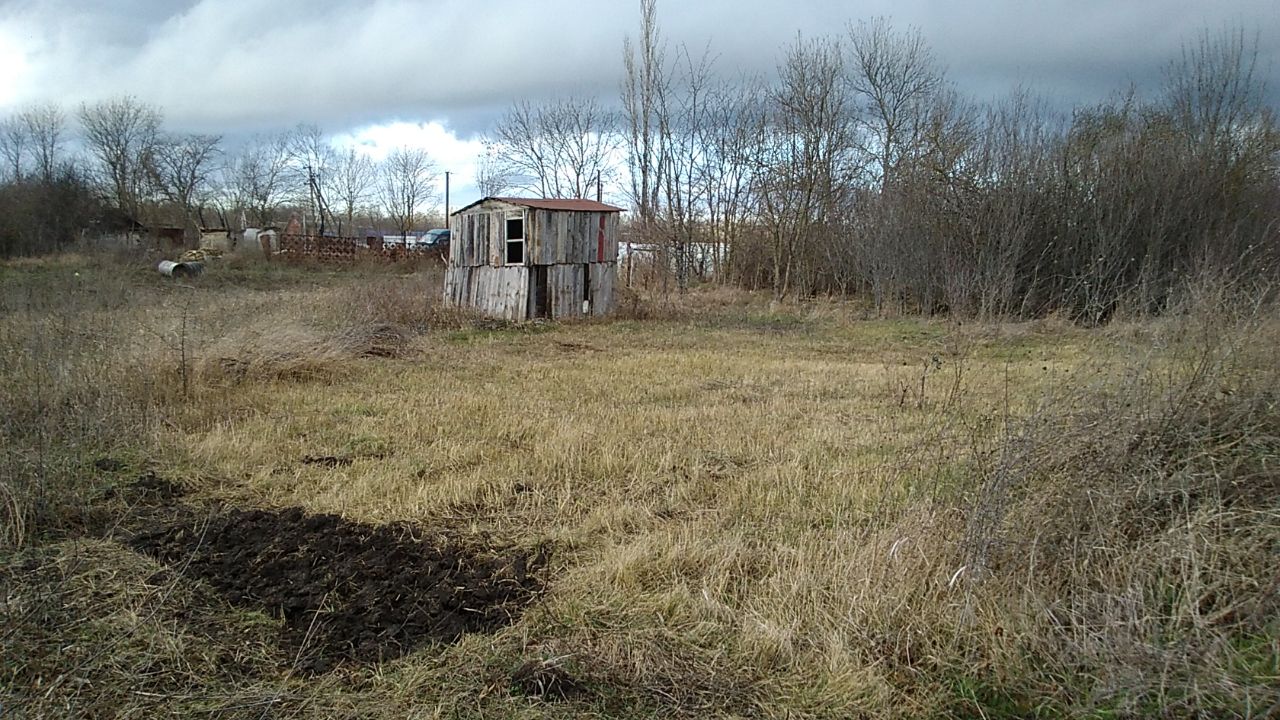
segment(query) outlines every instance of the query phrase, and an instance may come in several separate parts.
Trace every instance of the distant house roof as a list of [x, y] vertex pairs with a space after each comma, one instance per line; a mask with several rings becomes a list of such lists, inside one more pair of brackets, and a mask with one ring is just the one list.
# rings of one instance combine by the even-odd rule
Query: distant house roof
[[549, 199], [506, 197], [487, 197], [481, 199], [455, 211], [450, 215], [455, 215], [470, 209], [487, 201], [493, 200], [537, 209], [586, 212], [623, 212], [622, 208], [595, 201], [583, 199]]

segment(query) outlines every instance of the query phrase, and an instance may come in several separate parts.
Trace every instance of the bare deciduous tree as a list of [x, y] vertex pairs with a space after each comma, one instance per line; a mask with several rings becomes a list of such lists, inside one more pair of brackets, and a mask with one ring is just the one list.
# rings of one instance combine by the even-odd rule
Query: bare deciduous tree
[[42, 103], [26, 108], [18, 116], [24, 126], [29, 140], [37, 174], [41, 181], [48, 183], [53, 181], [57, 170], [60, 149], [65, 138], [66, 126], [66, 116], [60, 107], [53, 103]]
[[380, 171], [379, 193], [383, 208], [401, 235], [406, 235], [418, 224], [426, 205], [434, 199], [437, 176], [435, 165], [424, 149], [403, 147], [392, 151], [381, 164]]
[[1166, 68], [1165, 103], [1172, 118], [1191, 141], [1212, 147], [1223, 141], [1231, 142], [1231, 136], [1252, 129], [1265, 105], [1265, 83], [1257, 79], [1258, 47], [1257, 35], [1250, 43], [1242, 29], [1215, 34], [1205, 31], [1194, 43], [1184, 44], [1181, 57]]
[[330, 184], [329, 176], [336, 159], [336, 154], [319, 127], [308, 124], [300, 124], [285, 137], [293, 176], [293, 185], [299, 199], [305, 203], [318, 233], [323, 235], [332, 216], [327, 195]]
[[185, 235], [188, 241], [198, 241], [200, 233], [197, 202], [198, 194], [207, 187], [214, 167], [214, 162], [220, 153], [221, 137], [214, 135], [188, 134], [162, 136], [156, 143], [148, 161], [152, 182], [162, 197], [178, 206], [183, 214]]
[[722, 270], [731, 229], [735, 232], [747, 209], [751, 174], [748, 140], [760, 125], [751, 109], [758, 109], [759, 90], [752, 81], [736, 88], [712, 83], [714, 57], [709, 47], [698, 57], [682, 46], [671, 64], [660, 38], [654, 0], [642, 0], [639, 47], [627, 41], [624, 50], [625, 75], [622, 90], [624, 148], [626, 152], [630, 195], [637, 210], [637, 234], [648, 244], [656, 245], [663, 289], [667, 289], [668, 271], [674, 276], [676, 287], [683, 290], [694, 276], [705, 279], [713, 267]]
[[859, 168], [853, 155], [854, 131], [843, 74], [844, 68], [841, 48], [835, 40], [796, 40], [779, 69], [779, 86], [772, 92], [771, 109], [756, 154], [756, 185], [761, 221], [770, 236], [773, 292], [779, 299], [794, 290], [804, 295], [814, 291], [818, 269], [818, 252], [834, 228], [829, 222], [836, 209], [851, 203], [852, 182]]
[[512, 180], [505, 169], [503, 164], [496, 156], [497, 148], [491, 144], [485, 147], [483, 155], [478, 159], [475, 183], [477, 188], [483, 197], [499, 196], [513, 188]]
[[710, 54], [706, 53], [696, 62], [685, 47], [680, 52], [679, 93], [664, 94], [658, 110], [660, 140], [658, 150], [660, 208], [657, 213], [657, 219], [666, 249], [670, 254], [677, 288], [681, 291], [687, 289], [699, 247], [698, 241], [704, 221], [702, 212], [710, 192], [710, 185], [704, 169], [707, 159], [707, 134], [713, 119], [710, 115], [709, 100]]
[[623, 51], [625, 72], [622, 94], [622, 102], [627, 134], [625, 139], [630, 180], [630, 193], [638, 213], [644, 235], [655, 221], [659, 201], [658, 194], [662, 183], [660, 119], [670, 85], [656, 12], [656, 0], [641, 0], [641, 29], [638, 49], [632, 43], [630, 37], [625, 38]]
[[253, 139], [226, 168], [227, 179], [225, 183], [232, 197], [232, 204], [245, 214], [244, 223], [263, 227], [274, 223], [276, 211], [285, 198], [287, 189], [288, 162], [289, 156], [284, 136], [267, 136]]
[[918, 29], [912, 28], [899, 35], [885, 18], [877, 18], [849, 27], [851, 61], [849, 67], [849, 82], [861, 105], [862, 127], [867, 136], [864, 151], [875, 159], [882, 187], [887, 187], [899, 162], [917, 146], [930, 97], [942, 87], [942, 80], [931, 51]]
[[612, 172], [612, 154], [615, 147], [614, 117], [593, 99], [571, 98], [552, 101], [536, 106], [526, 101], [518, 101], [499, 122], [491, 140], [494, 156], [514, 186], [548, 197], [584, 197]]
[[356, 212], [367, 206], [372, 199], [376, 183], [375, 166], [368, 156], [359, 152], [354, 148], [348, 148], [345, 152], [336, 154], [328, 180], [329, 194], [342, 213], [338, 229], [338, 235], [353, 233]]
[[715, 260], [719, 280], [724, 281], [729, 277], [738, 241], [748, 227], [752, 211], [752, 158], [756, 150], [760, 130], [763, 126], [764, 100], [763, 88], [759, 81], [749, 80], [735, 86], [727, 83], [711, 91], [707, 101], [708, 121], [699, 139], [704, 155], [699, 173], [701, 182], [705, 187], [705, 216], [712, 245], [717, 256]]
[[148, 165], [160, 131], [162, 116], [159, 110], [132, 97], [126, 96], [82, 106], [78, 112], [87, 149], [97, 163], [100, 180], [111, 202], [127, 219], [143, 224], [143, 211], [147, 197]]
[[22, 179], [24, 172], [24, 164], [29, 143], [29, 136], [25, 125], [19, 116], [15, 115], [7, 118], [0, 123], [0, 155], [3, 159], [7, 176], [10, 181], [16, 182]]

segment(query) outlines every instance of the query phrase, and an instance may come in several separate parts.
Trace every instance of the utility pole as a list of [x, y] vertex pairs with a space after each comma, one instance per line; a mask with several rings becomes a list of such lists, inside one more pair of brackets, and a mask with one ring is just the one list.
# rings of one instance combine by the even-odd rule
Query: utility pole
[[445, 208], [444, 223], [446, 228], [448, 228], [450, 223], [449, 219], [450, 201], [450, 172], [445, 170]]

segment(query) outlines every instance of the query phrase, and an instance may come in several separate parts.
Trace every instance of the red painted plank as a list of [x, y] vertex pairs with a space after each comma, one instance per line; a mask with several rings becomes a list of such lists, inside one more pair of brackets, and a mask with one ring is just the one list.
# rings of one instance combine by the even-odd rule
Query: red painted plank
[[605, 262], [605, 237], [606, 215], [601, 212], [599, 221], [598, 242], [597, 262]]

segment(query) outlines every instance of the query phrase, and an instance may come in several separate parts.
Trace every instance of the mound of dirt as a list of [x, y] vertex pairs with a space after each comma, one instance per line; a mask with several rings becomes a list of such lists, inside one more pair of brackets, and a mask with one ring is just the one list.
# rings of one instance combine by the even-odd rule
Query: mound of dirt
[[545, 554], [499, 553], [446, 539], [431, 541], [415, 538], [409, 525], [372, 526], [347, 521], [335, 515], [308, 515], [296, 508], [284, 511], [238, 510], [137, 534], [130, 542], [133, 548], [166, 564], [186, 576], [206, 582], [236, 605], [265, 610], [284, 619], [286, 645], [300, 656], [300, 669], [312, 673], [326, 672], [342, 661], [373, 662], [397, 657], [424, 643], [454, 641], [464, 633], [489, 631], [512, 622], [542, 587], [535, 573], [547, 564]]

